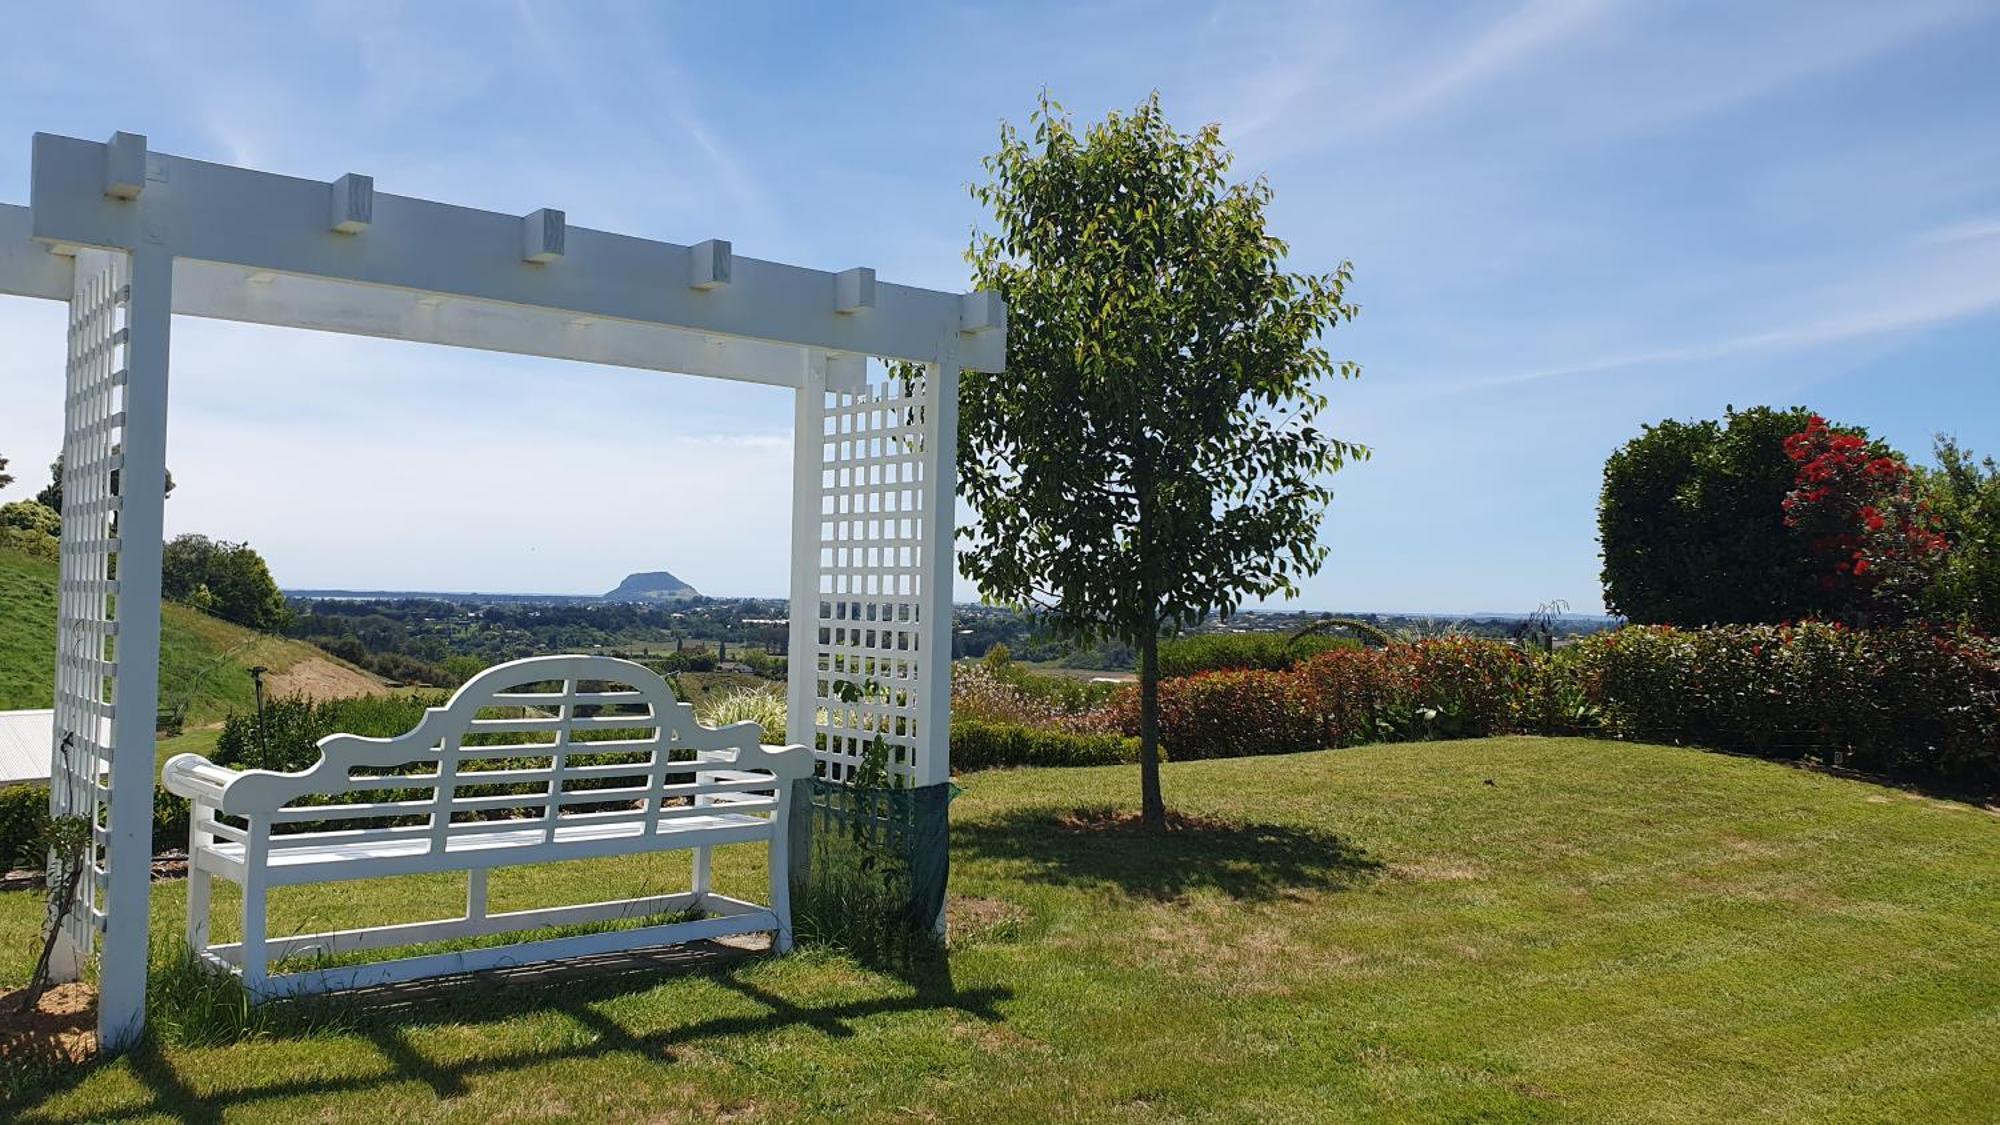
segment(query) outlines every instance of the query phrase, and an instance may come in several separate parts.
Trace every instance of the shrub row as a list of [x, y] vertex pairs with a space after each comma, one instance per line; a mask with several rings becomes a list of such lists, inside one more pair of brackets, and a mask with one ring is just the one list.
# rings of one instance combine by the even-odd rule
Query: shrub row
[[951, 758], [954, 769], [963, 771], [1022, 766], [1091, 766], [1137, 762], [1139, 753], [1137, 740], [1112, 733], [1083, 733], [986, 720], [954, 718], [951, 730]]
[[1682, 631], [1666, 627], [1632, 627], [1586, 640], [1564, 654], [1581, 693], [1593, 704], [1604, 730], [1620, 737], [1691, 744], [1778, 758], [1810, 757], [1869, 771], [1923, 774], [1973, 785], [2000, 782], [2000, 641], [1965, 630], [1933, 631], [1917, 627], [1860, 631], [1825, 623], [1788, 626], [1741, 626]]
[[1295, 638], [1285, 633], [1229, 633], [1187, 635], [1162, 640], [1158, 646], [1162, 678], [1183, 678], [1211, 671], [1252, 669], [1274, 671], [1287, 670], [1318, 653], [1359, 647], [1358, 642], [1349, 637], [1314, 635]]
[[[1278, 753], [1375, 741], [1478, 737], [1504, 733], [1589, 734], [1694, 745], [1773, 757], [1818, 759], [1869, 771], [1911, 773], [1974, 786], [2000, 783], [2000, 642], [1967, 631], [1935, 632], [1918, 628], [1857, 631], [1826, 623], [1686, 629], [1638, 627], [1597, 635], [1552, 655], [1538, 655], [1492, 639], [1445, 637], [1379, 649], [1350, 648], [1321, 653], [1286, 671], [1236, 670], [1165, 680], [1161, 686], [1161, 748], [1170, 760]], [[1127, 692], [1111, 706], [1117, 728], [1135, 735], [1138, 725], [1136, 692]]]

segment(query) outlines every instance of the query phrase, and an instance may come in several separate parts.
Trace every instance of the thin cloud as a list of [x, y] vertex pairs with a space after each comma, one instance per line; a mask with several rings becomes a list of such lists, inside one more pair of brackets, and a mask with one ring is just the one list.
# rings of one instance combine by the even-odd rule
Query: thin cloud
[[1803, 351], [1845, 341], [1928, 327], [2000, 310], [2000, 254], [1961, 254], [1948, 259], [1907, 266], [1884, 274], [1857, 277], [1802, 301], [1810, 312], [1772, 328], [1724, 336], [1709, 341], [1590, 358], [1574, 363], [1523, 372], [1452, 381], [1427, 397], [1515, 386], [1557, 379], [1603, 375], [1645, 367], [1703, 363], [1751, 354]]
[[[1702, 25], [1713, 34], [1690, 34], [1686, 21], [1665, 23], [1663, 6], [1621, 4], [1608, 0], [1529, 0], [1443, 54], [1383, 47], [1395, 34], [1381, 27], [1366, 51], [1348, 50], [1356, 37], [1316, 8], [1258, 25], [1260, 37], [1276, 34], [1288, 45], [1276, 59], [1261, 45], [1210, 55], [1207, 72], [1238, 75], [1225, 94], [1201, 100], [1218, 108], [1232, 138], [1263, 160], [1302, 157], [1345, 144], [1383, 139], [1491, 96], [1532, 120], [1544, 122], [1567, 143], [1646, 131], [1721, 112], [1863, 62], [1957, 26], [1992, 16], [1993, 9], [1971, 0], [1931, 0], [1818, 12], [1801, 26], [1796, 14], [1742, 5]], [[1518, 93], [1495, 92], [1510, 82], [1522, 87]], [[1418, 24], [1425, 41], [1436, 21]]]
[[1376, 135], [1438, 111], [1530, 64], [1538, 57], [1578, 38], [1611, 9], [1607, 0], [1528, 0], [1448, 54], [1423, 58], [1404, 56], [1385, 69], [1346, 50], [1358, 37], [1316, 8], [1287, 15], [1275, 24], [1256, 21], [1259, 55], [1266, 40], [1289, 44], [1280, 57], [1238, 60], [1243, 65], [1213, 65], [1210, 70], [1248, 75], [1229, 97], [1210, 100], [1226, 109], [1221, 115], [1233, 139], [1266, 158], [1309, 153], [1346, 139]]
[[1961, 222], [1926, 232], [1916, 239], [1918, 245], [1932, 246], [1971, 242], [2000, 237], [2000, 215]]
[[1604, 0], [1530, 0], [1487, 29], [1454, 55], [1404, 89], [1392, 92], [1375, 117], [1356, 126], [1381, 131], [1426, 113], [1524, 66], [1537, 56], [1581, 35], [1611, 8]]

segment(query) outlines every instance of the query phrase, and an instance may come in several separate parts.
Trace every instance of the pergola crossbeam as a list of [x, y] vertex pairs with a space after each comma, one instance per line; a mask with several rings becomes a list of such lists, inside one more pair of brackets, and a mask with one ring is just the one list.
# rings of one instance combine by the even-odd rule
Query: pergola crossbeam
[[[704, 336], [737, 338], [920, 363], [935, 362], [945, 341], [965, 335], [955, 348], [962, 367], [998, 371], [1005, 349], [996, 334], [965, 324], [963, 295], [873, 281], [872, 270], [824, 271], [729, 254], [728, 283], [699, 289], [694, 247], [566, 225], [558, 240], [544, 224], [530, 247], [524, 244], [524, 222], [561, 215], [546, 208], [527, 218], [374, 191], [368, 226], [350, 235], [329, 229], [330, 182], [277, 175], [157, 153], [146, 154], [143, 206], [105, 194], [107, 144], [38, 133], [34, 139], [30, 235], [47, 244], [129, 250], [152, 244], [179, 258], [416, 293], [427, 293], [682, 329]], [[524, 261], [524, 252], [557, 253], [543, 261]]]

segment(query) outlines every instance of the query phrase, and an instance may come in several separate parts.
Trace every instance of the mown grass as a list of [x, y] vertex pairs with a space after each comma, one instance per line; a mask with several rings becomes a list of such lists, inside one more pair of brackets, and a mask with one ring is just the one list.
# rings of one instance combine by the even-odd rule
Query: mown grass
[[[1747, 759], [1617, 743], [1511, 738], [1167, 765], [1167, 793], [1193, 823], [1164, 841], [1122, 831], [1107, 810], [1135, 804], [1134, 767], [974, 774], [954, 809], [954, 886], [961, 922], [947, 966], [910, 980], [871, 971], [831, 952], [670, 968], [644, 961], [572, 974], [558, 984], [489, 979], [347, 1007], [340, 1017], [200, 1047], [171, 1038], [0, 1107], [21, 1120], [710, 1120], [1335, 1120], [1985, 1120], [2000, 1089], [2000, 820], [1986, 810]], [[462, 884], [428, 877], [279, 893], [275, 930], [409, 919], [455, 908]], [[680, 887], [684, 856], [517, 871], [493, 882], [496, 909]], [[34, 896], [0, 895], [0, 975], [24, 975]], [[755, 850], [726, 849], [718, 861], [718, 890], [755, 896], [763, 877]], [[182, 884], [156, 887], [156, 941], [178, 934]]]

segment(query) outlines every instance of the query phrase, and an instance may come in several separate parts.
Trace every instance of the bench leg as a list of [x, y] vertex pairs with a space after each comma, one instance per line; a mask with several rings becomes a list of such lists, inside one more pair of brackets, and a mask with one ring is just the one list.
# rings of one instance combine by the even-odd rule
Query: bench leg
[[202, 803], [196, 802], [191, 805], [188, 850], [188, 888], [185, 930], [187, 943], [191, 952], [198, 955], [208, 949], [212, 899], [212, 876], [201, 864], [201, 858], [212, 837], [204, 825], [204, 818], [212, 815]]
[[212, 875], [200, 865], [198, 856], [191, 856], [188, 868], [188, 882], [186, 932], [187, 945], [192, 953], [199, 954], [208, 949], [212, 900]]
[[773, 935], [773, 951], [780, 954], [790, 952], [793, 946], [794, 938], [789, 898], [790, 875], [789, 871], [787, 830], [782, 817], [777, 817], [769, 851], [770, 907], [777, 921], [777, 928]]
[[252, 867], [247, 873], [243, 886], [243, 927], [241, 973], [244, 986], [254, 992], [262, 985], [267, 975], [267, 892], [263, 872]]
[[480, 867], [471, 869], [468, 875], [468, 889], [466, 919], [473, 922], [487, 917], [488, 903], [487, 883], [488, 879], [488, 869]]
[[693, 850], [693, 871], [691, 889], [697, 900], [711, 892], [711, 847], [698, 847]]

